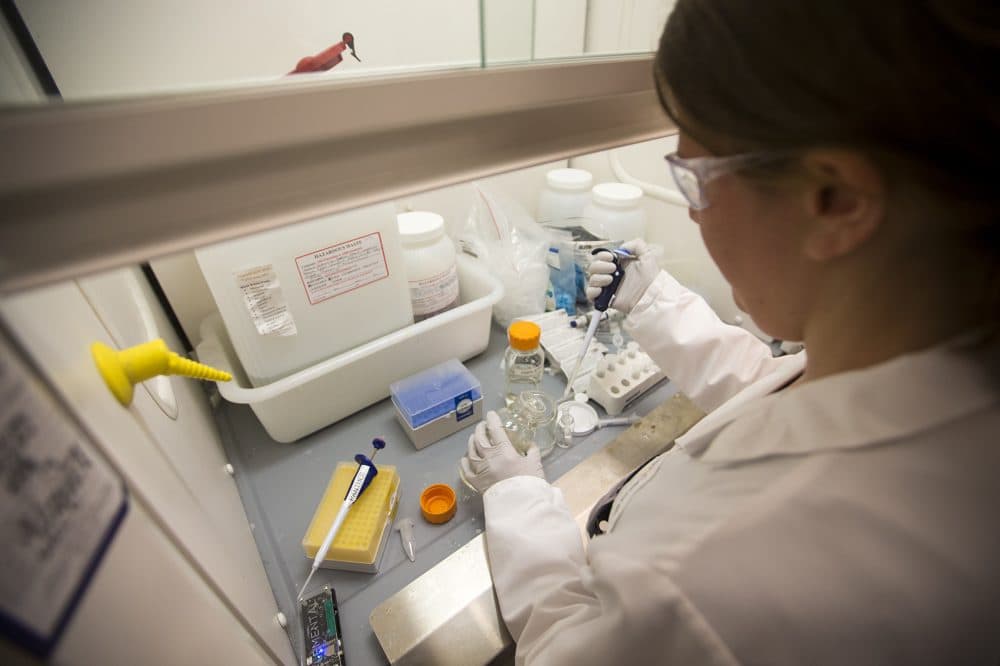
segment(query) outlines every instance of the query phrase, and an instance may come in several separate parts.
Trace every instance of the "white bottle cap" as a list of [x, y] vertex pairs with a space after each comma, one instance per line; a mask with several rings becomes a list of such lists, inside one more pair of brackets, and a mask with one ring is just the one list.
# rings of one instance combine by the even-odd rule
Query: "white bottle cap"
[[587, 171], [581, 169], [567, 168], [549, 170], [546, 175], [546, 179], [548, 186], [556, 190], [573, 191], [585, 191], [591, 188], [593, 180], [592, 174]]
[[643, 194], [642, 189], [634, 185], [619, 183], [601, 183], [594, 186], [592, 190], [592, 197], [595, 202], [609, 207], [618, 208], [628, 208], [636, 206], [642, 198]]
[[401, 243], [406, 244], [417, 243], [434, 239], [442, 235], [444, 230], [444, 218], [439, 214], [427, 211], [411, 211], [397, 214], [397, 220]]

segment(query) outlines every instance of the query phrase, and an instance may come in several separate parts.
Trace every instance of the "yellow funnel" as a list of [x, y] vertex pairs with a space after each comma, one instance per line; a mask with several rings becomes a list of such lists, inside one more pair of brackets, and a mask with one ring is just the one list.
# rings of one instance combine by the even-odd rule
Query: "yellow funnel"
[[134, 384], [144, 381], [159, 375], [180, 375], [198, 379], [220, 381], [230, 381], [233, 377], [228, 373], [185, 358], [169, 350], [162, 339], [157, 339], [119, 351], [97, 341], [91, 345], [91, 351], [99, 371], [112, 393], [123, 406], [129, 406], [132, 400]]

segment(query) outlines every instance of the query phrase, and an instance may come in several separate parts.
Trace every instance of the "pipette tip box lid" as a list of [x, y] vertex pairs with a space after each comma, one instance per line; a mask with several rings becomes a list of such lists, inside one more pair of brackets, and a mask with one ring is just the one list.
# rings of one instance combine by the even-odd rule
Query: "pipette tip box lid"
[[457, 359], [451, 359], [391, 384], [390, 393], [395, 408], [397, 420], [417, 449], [421, 449], [482, 419], [482, 394], [480, 381]]
[[[377, 465], [378, 472], [368, 487], [351, 507], [321, 566], [325, 568], [371, 573], [376, 573], [390, 533], [398, 503], [399, 476], [395, 467], [391, 465]], [[353, 462], [339, 462], [334, 472], [301, 542], [307, 557], [311, 559], [315, 557], [344, 500], [358, 466]]]

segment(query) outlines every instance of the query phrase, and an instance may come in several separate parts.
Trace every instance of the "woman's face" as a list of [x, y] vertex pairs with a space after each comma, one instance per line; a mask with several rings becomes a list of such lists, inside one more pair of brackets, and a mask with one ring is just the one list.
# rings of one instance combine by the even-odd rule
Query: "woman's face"
[[[731, 172], [712, 181], [704, 188], [709, 206], [701, 211], [690, 210], [690, 216], [699, 226], [702, 237], [711, 256], [731, 286], [736, 304], [749, 314], [765, 333], [780, 339], [801, 340], [806, 316], [810, 307], [815, 268], [803, 253], [804, 223], [804, 199], [790, 188], [763, 189], [759, 184]], [[678, 145], [678, 156], [686, 158], [710, 155], [708, 150], [681, 132]]]

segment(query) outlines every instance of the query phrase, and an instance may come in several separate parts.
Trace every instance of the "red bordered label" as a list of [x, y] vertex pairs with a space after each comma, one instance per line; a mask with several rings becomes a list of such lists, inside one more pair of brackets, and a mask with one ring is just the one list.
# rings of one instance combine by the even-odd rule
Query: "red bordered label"
[[368, 234], [295, 257], [295, 262], [310, 304], [314, 305], [350, 292], [388, 277], [389, 273], [380, 231]]

